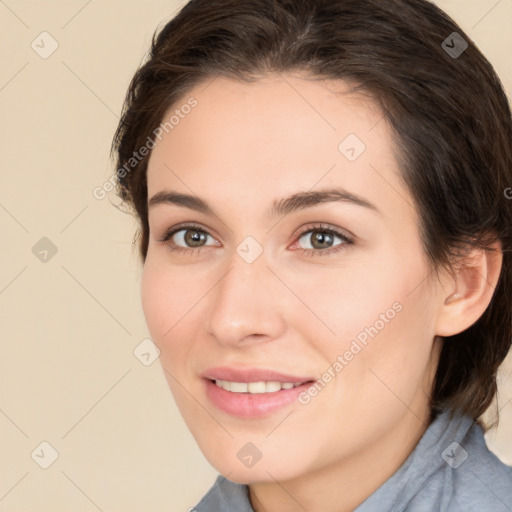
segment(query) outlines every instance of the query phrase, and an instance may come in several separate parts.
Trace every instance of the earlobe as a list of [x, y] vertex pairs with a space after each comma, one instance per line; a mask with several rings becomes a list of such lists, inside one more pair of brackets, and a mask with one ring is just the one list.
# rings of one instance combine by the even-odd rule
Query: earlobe
[[449, 290], [443, 295], [436, 324], [436, 336], [451, 336], [466, 330], [480, 318], [487, 308], [491, 300], [498, 282], [501, 269], [503, 256], [500, 242], [496, 242], [489, 247], [495, 250], [487, 250], [480, 248], [474, 248], [464, 260], [464, 265], [454, 268], [454, 274], [451, 278]]

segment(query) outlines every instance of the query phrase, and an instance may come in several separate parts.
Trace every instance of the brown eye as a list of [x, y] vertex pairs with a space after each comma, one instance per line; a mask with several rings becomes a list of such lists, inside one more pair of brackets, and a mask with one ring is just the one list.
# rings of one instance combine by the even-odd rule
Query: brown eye
[[192, 225], [183, 225], [178, 227], [172, 228], [166, 232], [162, 238], [157, 240], [164, 245], [168, 245], [169, 250], [180, 252], [194, 252], [194, 250], [200, 251], [203, 248], [205, 248], [209, 245], [219, 245], [218, 243], [212, 244], [206, 244], [209, 238], [213, 239], [211, 235], [199, 227]]
[[202, 246], [207, 239], [208, 235], [204, 232], [196, 229], [183, 229], [180, 231], [185, 231], [186, 234], [183, 238], [186, 244], [191, 247], [195, 247]]
[[[353, 244], [352, 240], [345, 235], [334, 229], [322, 225], [318, 226], [315, 226], [303, 232], [298, 238], [298, 246], [306, 256], [326, 255], [338, 252], [342, 250], [348, 245]], [[339, 243], [335, 242], [339, 239]]]
[[[342, 242], [347, 241], [346, 237], [338, 233], [332, 232], [331, 230], [319, 229], [312, 229], [302, 234], [299, 240], [304, 239], [309, 241], [309, 246], [300, 245], [304, 249], [327, 249], [333, 246], [335, 239], [339, 239]], [[334, 245], [340, 245], [339, 243]]]
[[309, 237], [310, 244], [312, 248], [319, 249], [325, 249], [331, 247], [334, 240], [335, 236], [325, 231], [313, 230], [307, 233], [313, 233]]

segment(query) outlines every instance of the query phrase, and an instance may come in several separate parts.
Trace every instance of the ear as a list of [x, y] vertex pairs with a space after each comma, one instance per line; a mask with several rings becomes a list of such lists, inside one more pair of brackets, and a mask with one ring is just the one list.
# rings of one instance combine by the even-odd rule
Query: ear
[[454, 274], [448, 278], [443, 290], [442, 299], [436, 323], [435, 333], [440, 336], [452, 336], [465, 330], [476, 322], [483, 314], [491, 301], [494, 291], [497, 285], [502, 265], [503, 256], [501, 243], [497, 241], [489, 246], [493, 251], [480, 248], [472, 248], [468, 256], [464, 258], [464, 264], [454, 266]]

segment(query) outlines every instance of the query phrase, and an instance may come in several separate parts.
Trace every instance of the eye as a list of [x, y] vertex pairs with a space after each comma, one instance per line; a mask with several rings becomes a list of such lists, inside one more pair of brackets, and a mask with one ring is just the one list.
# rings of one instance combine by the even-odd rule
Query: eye
[[[339, 252], [349, 245], [353, 244], [352, 240], [338, 230], [322, 224], [311, 226], [306, 231], [302, 231], [298, 236], [298, 240], [294, 245], [298, 244], [298, 248], [307, 256], [326, 255]], [[200, 227], [192, 224], [172, 227], [157, 241], [164, 245], [168, 245], [168, 249], [173, 252], [185, 252], [190, 253], [199, 252], [204, 248], [209, 247], [206, 243], [210, 237], [214, 241], [213, 246], [221, 246], [210, 234]], [[341, 242], [333, 245], [337, 238]]]
[[[350, 245], [354, 242], [340, 231], [321, 224], [302, 232], [299, 236], [298, 241], [299, 247], [306, 256], [322, 255], [326, 255], [338, 252], [344, 249], [346, 245]], [[340, 243], [333, 245], [337, 238], [340, 242]]]
[[[208, 233], [199, 227], [194, 225], [184, 225], [172, 228], [164, 233], [163, 237], [158, 240], [158, 242], [165, 245], [169, 245], [169, 250], [179, 252], [189, 252], [200, 251], [205, 245], [205, 243], [209, 238], [214, 239]], [[219, 245], [218, 242], [212, 245]]]

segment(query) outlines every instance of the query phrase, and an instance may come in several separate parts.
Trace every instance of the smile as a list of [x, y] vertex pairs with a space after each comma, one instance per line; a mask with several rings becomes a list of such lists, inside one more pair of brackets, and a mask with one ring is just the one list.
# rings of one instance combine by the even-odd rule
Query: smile
[[287, 407], [293, 407], [299, 395], [310, 387], [313, 381], [307, 381], [295, 383], [272, 381], [242, 382], [206, 379], [202, 379], [205, 386], [204, 390], [207, 398], [216, 408], [232, 416], [244, 419], [254, 419], [267, 417]]
[[224, 390], [236, 393], [249, 393], [253, 394], [264, 393], [273, 393], [283, 390], [288, 390], [303, 384], [303, 382], [299, 383], [283, 383], [276, 381], [264, 381], [244, 383], [242, 382], [233, 382], [222, 380], [215, 380], [215, 384], [219, 387], [224, 389]]

